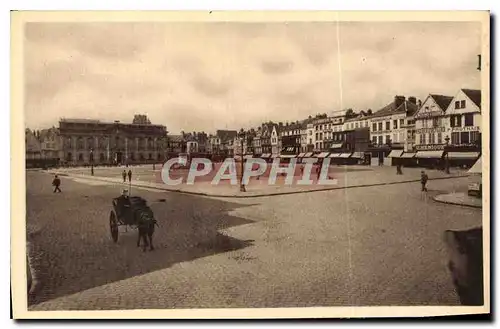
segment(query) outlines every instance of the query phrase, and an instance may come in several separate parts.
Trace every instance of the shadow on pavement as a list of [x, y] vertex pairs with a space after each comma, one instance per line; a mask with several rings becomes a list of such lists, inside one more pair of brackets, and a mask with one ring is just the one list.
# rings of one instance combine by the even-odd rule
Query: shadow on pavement
[[[38, 274], [41, 284], [35, 296], [29, 296], [29, 305], [35, 304], [51, 299], [79, 292], [90, 288], [168, 268], [175, 264], [189, 261], [216, 254], [244, 248], [252, 244], [252, 240], [239, 240], [221, 233], [220, 230], [254, 222], [247, 219], [228, 215], [235, 208], [251, 206], [195, 196], [172, 193], [163, 194], [164, 202], [158, 202], [158, 194], [142, 191], [136, 193], [147, 199], [159, 223], [153, 238], [156, 250], [144, 252], [136, 246], [137, 233], [135, 229], [120, 227], [118, 243], [112, 241], [109, 226], [109, 213], [112, 208], [111, 197], [116, 195], [116, 187], [100, 187], [100, 193], [87, 198], [64, 195], [64, 203], [49, 190], [40, 195], [27, 195], [28, 224], [33, 220], [29, 218], [37, 214], [36, 224], [42, 233], [29, 236], [35, 254], [34, 265], [38, 270]], [[53, 209], [61, 206], [63, 214], [56, 216]], [[84, 195], [89, 195], [89, 191], [79, 185]], [[68, 182], [66, 189], [72, 188]]]

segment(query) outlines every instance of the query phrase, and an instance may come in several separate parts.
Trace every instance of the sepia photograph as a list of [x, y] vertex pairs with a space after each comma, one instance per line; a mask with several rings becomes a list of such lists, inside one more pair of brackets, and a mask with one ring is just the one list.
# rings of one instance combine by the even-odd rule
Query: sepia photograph
[[11, 12], [11, 180], [19, 182], [12, 188], [11, 247], [13, 317], [19, 318], [284, 318], [403, 317], [490, 313], [490, 15], [489, 11], [321, 12], [165, 12], [35, 12]]

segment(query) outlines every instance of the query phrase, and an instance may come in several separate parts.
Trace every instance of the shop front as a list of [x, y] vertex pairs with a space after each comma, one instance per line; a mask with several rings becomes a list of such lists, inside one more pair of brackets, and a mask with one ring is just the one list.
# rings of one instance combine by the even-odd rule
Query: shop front
[[391, 165], [394, 166], [401, 164], [401, 157], [403, 153], [403, 150], [401, 149], [395, 149], [391, 151], [387, 157], [388, 158], [391, 160]]

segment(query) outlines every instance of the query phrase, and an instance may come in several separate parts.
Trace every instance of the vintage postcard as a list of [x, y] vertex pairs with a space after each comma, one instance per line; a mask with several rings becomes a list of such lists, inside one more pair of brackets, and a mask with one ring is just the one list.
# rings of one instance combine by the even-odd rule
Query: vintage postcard
[[12, 240], [12, 299], [15, 318], [295, 318], [416, 317], [490, 312], [490, 148], [490, 15], [488, 11], [324, 12], [17, 12], [12, 12], [12, 138]]

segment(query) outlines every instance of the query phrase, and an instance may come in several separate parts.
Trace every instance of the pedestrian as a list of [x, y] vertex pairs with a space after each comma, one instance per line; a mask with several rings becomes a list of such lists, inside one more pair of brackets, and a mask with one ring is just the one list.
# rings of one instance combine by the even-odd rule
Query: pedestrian
[[427, 191], [427, 187], [426, 186], [428, 179], [428, 178], [427, 174], [423, 171], [421, 171], [421, 183], [422, 187], [421, 191]]
[[125, 169], [124, 169], [122, 173], [123, 180], [124, 184], [126, 181], [127, 173]]
[[55, 186], [54, 193], [59, 192], [60, 194], [61, 190], [60, 187], [61, 181], [59, 177], [57, 176], [59, 175], [55, 175], [54, 179], [52, 183], [53, 186]]
[[130, 168], [128, 172], [128, 176], [129, 184], [131, 182], [132, 174], [132, 172]]

